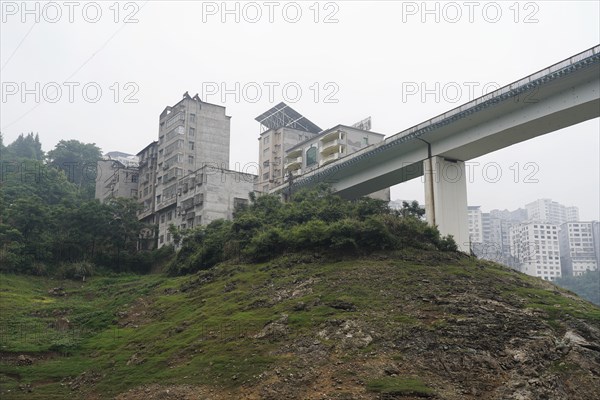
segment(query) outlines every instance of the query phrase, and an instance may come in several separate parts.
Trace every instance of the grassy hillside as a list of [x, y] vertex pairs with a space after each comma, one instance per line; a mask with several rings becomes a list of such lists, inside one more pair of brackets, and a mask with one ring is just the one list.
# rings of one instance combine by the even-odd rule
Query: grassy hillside
[[364, 259], [322, 258], [316, 254], [284, 256], [268, 263], [245, 265], [226, 263], [194, 275], [174, 278], [161, 275], [96, 277], [84, 282], [60, 281], [12, 275], [0, 275], [0, 297], [3, 321], [1, 334], [0, 395], [3, 399], [60, 399], [64, 398], [175, 399], [179, 398], [220, 399], [359, 399], [432, 397], [442, 399], [517, 399], [522, 398], [593, 399], [600, 382], [600, 309], [553, 285], [494, 264], [451, 253], [406, 250], [376, 254]]

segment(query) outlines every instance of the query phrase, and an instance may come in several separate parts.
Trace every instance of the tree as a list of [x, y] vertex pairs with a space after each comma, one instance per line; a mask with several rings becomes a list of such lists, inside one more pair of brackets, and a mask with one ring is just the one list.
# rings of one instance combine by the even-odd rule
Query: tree
[[86, 144], [76, 140], [61, 140], [53, 150], [49, 151], [47, 159], [49, 163], [62, 170], [63, 170], [69, 181], [73, 183], [79, 188], [80, 194], [83, 199], [94, 199], [97, 161], [101, 159], [101, 150], [93, 143]]
[[4, 146], [3, 137], [2, 133], [0, 131], [0, 160], [3, 160], [5, 157], [6, 147]]
[[421, 219], [425, 214], [425, 209], [419, 205], [419, 204], [415, 199], [410, 203], [403, 201], [402, 203], [402, 207], [399, 211], [400, 215], [404, 217], [412, 216]]
[[25, 136], [24, 134], [20, 134], [16, 140], [7, 146], [7, 153], [16, 158], [23, 158], [33, 160], [38, 160], [40, 161], [44, 159], [44, 153], [42, 150], [38, 134], [29, 133]]

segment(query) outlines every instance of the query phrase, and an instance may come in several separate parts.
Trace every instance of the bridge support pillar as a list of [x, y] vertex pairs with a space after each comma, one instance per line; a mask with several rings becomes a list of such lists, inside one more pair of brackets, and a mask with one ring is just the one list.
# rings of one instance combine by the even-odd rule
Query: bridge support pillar
[[424, 160], [425, 194], [425, 205], [427, 222], [432, 225], [437, 226], [442, 235], [452, 235], [458, 246], [459, 250], [469, 253], [470, 247], [467, 204], [466, 177], [465, 165], [463, 161], [448, 160], [438, 156], [434, 156]]

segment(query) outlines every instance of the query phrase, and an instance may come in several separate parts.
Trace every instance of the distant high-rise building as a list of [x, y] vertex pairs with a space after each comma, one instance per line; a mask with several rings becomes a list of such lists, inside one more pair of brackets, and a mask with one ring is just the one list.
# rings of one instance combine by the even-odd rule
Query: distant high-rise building
[[531, 221], [545, 222], [559, 225], [568, 222], [578, 221], [579, 217], [578, 207], [567, 207], [557, 202], [547, 199], [539, 199], [526, 205], [527, 215], [527, 219]]
[[553, 280], [561, 276], [560, 251], [558, 236], [558, 225], [541, 222], [530, 221], [510, 227], [511, 253], [519, 263], [519, 269], [528, 275], [540, 277], [546, 280]]
[[600, 269], [600, 222], [598, 221], [592, 221], [592, 235], [596, 260], [596, 264]]
[[594, 243], [593, 226], [593, 222], [567, 222], [560, 226], [559, 238], [561, 259], [562, 271], [564, 275], [569, 275], [578, 276], [589, 270], [596, 270], [598, 267], [596, 256]]
[[481, 206], [468, 206], [468, 217], [469, 235], [471, 244], [478, 243], [480, 244], [483, 243], [483, 219], [481, 210]]

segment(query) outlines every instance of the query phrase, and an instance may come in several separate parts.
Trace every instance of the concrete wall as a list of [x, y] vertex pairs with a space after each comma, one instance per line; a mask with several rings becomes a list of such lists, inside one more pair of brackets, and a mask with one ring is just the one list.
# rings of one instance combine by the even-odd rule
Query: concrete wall
[[103, 202], [110, 198], [122, 197], [127, 198], [137, 198], [138, 182], [138, 168], [128, 168], [119, 162], [112, 160], [101, 160], [97, 162], [97, 171], [95, 197]]
[[225, 107], [202, 102], [198, 98], [194, 98], [184, 95], [183, 99], [174, 106], [166, 108], [159, 117], [159, 132], [156, 189], [156, 209], [161, 210], [173, 204], [172, 188], [178, 179], [206, 165], [222, 168], [227, 168], [229, 164], [230, 132], [230, 117], [225, 114]]
[[186, 229], [208, 224], [218, 219], [232, 219], [236, 202], [249, 202], [249, 192], [253, 192], [257, 176], [219, 168], [205, 166], [179, 179], [177, 183], [175, 202], [157, 213], [158, 227], [158, 247], [171, 243], [172, 239], [167, 227], [172, 224], [179, 228]]

